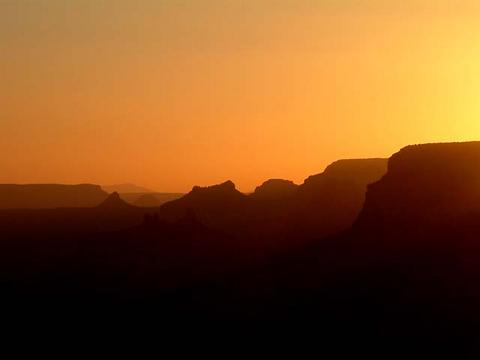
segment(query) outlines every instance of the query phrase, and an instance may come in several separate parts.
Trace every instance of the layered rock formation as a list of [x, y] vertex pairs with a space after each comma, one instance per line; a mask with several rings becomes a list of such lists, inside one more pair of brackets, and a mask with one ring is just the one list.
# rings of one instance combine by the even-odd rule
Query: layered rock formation
[[178, 221], [188, 212], [194, 213], [201, 222], [208, 226], [244, 237], [246, 241], [261, 243], [268, 238], [274, 247], [286, 239], [290, 242], [295, 238], [309, 238], [326, 236], [347, 229], [355, 220], [363, 205], [367, 185], [380, 179], [386, 171], [387, 159], [340, 160], [331, 165], [321, 174], [309, 177], [304, 184], [298, 186], [289, 180], [273, 179], [267, 181], [257, 188], [253, 194], [247, 195], [240, 193], [231, 181], [218, 185], [207, 187], [194, 187], [192, 191], [182, 198], [165, 204], [160, 208], [160, 217], [165, 220]]

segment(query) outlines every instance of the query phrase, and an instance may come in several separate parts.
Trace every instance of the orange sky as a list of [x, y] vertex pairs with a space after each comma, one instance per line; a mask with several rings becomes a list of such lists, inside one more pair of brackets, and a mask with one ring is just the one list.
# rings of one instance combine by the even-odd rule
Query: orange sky
[[308, 175], [322, 171], [327, 164], [339, 158], [388, 156], [408, 143], [472, 140], [480, 138], [480, 2], [476, 0], [190, 0], [0, 0], [0, 182], [120, 183], [131, 182], [161, 191], [188, 191], [194, 184], [206, 185], [232, 179], [241, 190], [248, 191], [268, 178], [281, 177], [300, 182]]

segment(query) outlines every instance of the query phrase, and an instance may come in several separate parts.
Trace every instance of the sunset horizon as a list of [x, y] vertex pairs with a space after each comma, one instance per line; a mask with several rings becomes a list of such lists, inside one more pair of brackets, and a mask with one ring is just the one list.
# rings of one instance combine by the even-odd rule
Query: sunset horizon
[[4, 329], [55, 329], [73, 338], [80, 329], [87, 337], [100, 331], [103, 341], [120, 333], [127, 338], [154, 338], [160, 354], [181, 353], [204, 355], [197, 342], [211, 349], [228, 348], [225, 359], [238, 350], [257, 355], [263, 349], [287, 359], [294, 348], [294, 360], [313, 356], [328, 359], [480, 359], [480, 0], [0, 0], [0, 292]]
[[476, 21], [480, 13], [480, 6], [474, 1], [308, 1], [204, 1], [200, 2], [164, 1], [5, 1], [0, 1], [0, 66], [2, 70], [0, 151], [8, 155], [0, 164], [0, 183], [87, 183], [103, 184], [132, 183], [167, 192], [185, 192], [195, 185], [209, 185], [232, 179], [242, 191], [249, 192], [268, 178], [284, 178], [299, 183], [337, 159], [387, 157], [407, 144], [474, 140], [480, 138], [480, 90], [478, 62], [480, 55], [476, 42], [480, 33]]

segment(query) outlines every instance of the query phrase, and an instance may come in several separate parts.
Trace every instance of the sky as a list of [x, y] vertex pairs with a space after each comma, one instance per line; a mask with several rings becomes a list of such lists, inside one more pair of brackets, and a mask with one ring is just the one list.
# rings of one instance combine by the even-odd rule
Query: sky
[[323, 171], [326, 165], [340, 158], [388, 157], [405, 145], [430, 142], [480, 140], [480, 1], [470, 0], [69, 0], [0, 0], [0, 183], [133, 183], [161, 191], [188, 191], [194, 185], [209, 185], [232, 179], [241, 191], [250, 191], [269, 178], [284, 178], [300, 183], [308, 176]]

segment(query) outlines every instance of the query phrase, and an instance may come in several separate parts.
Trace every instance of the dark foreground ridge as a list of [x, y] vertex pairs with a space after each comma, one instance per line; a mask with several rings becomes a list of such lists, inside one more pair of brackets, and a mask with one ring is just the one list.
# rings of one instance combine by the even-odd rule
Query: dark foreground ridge
[[206, 188], [195, 187], [189, 194], [155, 209], [131, 206], [123, 202], [118, 195], [112, 195], [100, 206], [85, 209], [17, 210], [0, 211], [0, 225], [3, 230], [0, 253], [1, 299], [13, 307], [33, 301], [59, 308], [99, 309], [99, 303], [120, 304], [121, 314], [144, 312], [145, 317], [157, 324], [180, 324], [184, 327], [227, 320], [233, 329], [239, 324], [248, 324], [249, 334], [260, 327], [272, 335], [290, 339], [301, 337], [322, 349], [322, 355], [333, 350], [337, 357], [358, 354], [381, 358], [479, 358], [480, 284], [480, 142], [408, 146], [387, 161], [382, 159], [338, 161], [321, 174], [310, 177], [300, 186], [284, 180], [269, 180], [250, 195], [239, 193], [232, 181]]

